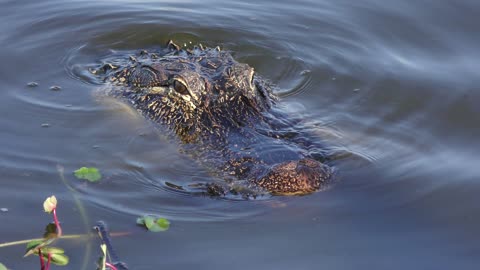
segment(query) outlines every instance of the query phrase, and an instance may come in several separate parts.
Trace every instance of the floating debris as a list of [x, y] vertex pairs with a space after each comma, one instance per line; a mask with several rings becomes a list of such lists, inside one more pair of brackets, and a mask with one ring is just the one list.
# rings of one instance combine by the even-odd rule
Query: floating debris
[[46, 128], [50, 127], [50, 124], [48, 123], [42, 123], [41, 126], [42, 127]]
[[353, 89], [353, 92], [359, 92], [360, 90], [360, 88], [357, 88]]
[[10, 210], [7, 208], [0, 208], [0, 212], [7, 212]]
[[38, 85], [38, 83], [36, 82], [30, 82], [26, 85], [29, 87], [37, 87]]
[[61, 87], [56, 85], [53, 86], [52, 87], [51, 85], [50, 90], [55, 91], [60, 91], [61, 89]]

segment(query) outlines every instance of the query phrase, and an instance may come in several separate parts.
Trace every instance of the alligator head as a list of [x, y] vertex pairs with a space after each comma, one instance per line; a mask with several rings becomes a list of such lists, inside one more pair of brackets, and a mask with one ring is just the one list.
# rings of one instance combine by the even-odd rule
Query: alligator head
[[[246, 154], [242, 149], [249, 148], [254, 141], [262, 140], [254, 132], [259, 125], [268, 125], [269, 121], [266, 113], [275, 103], [277, 99], [268, 83], [255, 73], [254, 69], [247, 64], [237, 62], [229, 52], [214, 48], [195, 47], [191, 50], [185, 50], [170, 41], [165, 49], [156, 54], [143, 51], [136, 57], [131, 56], [129, 61], [119, 61], [102, 67], [106, 72], [105, 79], [112, 87], [108, 94], [123, 99], [152, 121], [162, 123], [175, 133], [184, 145], [189, 145], [201, 163], [209, 163], [223, 171], [231, 169], [231, 164], [236, 164], [229, 174], [254, 185], [261, 187], [274, 194], [306, 194], [317, 190], [332, 177], [330, 167], [307, 156], [297, 155], [283, 159], [279, 162], [271, 163], [266, 162], [250, 151]], [[235, 162], [244, 159], [247, 154], [250, 162]], [[238, 174], [238, 167], [249, 167]]]

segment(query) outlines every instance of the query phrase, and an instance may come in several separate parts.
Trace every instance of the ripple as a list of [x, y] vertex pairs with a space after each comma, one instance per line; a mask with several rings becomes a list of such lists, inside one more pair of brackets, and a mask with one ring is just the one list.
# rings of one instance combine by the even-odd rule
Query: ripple
[[[31, 91], [6, 91], [10, 108], [21, 108], [13, 120], [3, 126], [14, 131], [1, 138], [10, 141], [24, 137], [17, 148], [9, 144], [2, 150], [8, 158], [7, 164], [14, 167], [16, 161], [23, 161], [33, 167], [58, 162], [64, 159], [71, 166], [85, 160], [96, 160], [119, 175], [112, 184], [117, 185], [118, 194], [103, 188], [88, 190], [86, 198], [115, 211], [136, 214], [146, 205], [148, 210], [159, 214], [163, 211], [175, 219], [219, 220], [258, 214], [262, 211], [245, 203], [214, 200], [192, 196], [167, 187], [167, 181], [181, 185], [212, 180], [208, 173], [192, 166], [183, 156], [175, 156], [174, 142], [161, 141], [146, 121], [132, 121], [118, 110], [97, 102], [91, 95], [95, 87], [103, 83], [88, 71], [117, 55], [128, 55], [141, 49], [160, 48], [170, 39], [187, 46], [199, 43], [231, 51], [238, 60], [250, 64], [257, 72], [277, 86], [276, 90], [293, 123], [300, 123], [295, 131], [308, 131], [317, 137], [320, 146], [305, 150], [312, 152], [326, 151], [336, 166], [351, 174], [348, 180], [367, 170], [389, 171], [371, 182], [361, 182], [367, 191], [373, 191], [380, 185], [391, 189], [399, 182], [414, 185], [413, 181], [403, 178], [405, 174], [418, 171], [417, 177], [428, 176], [416, 163], [431, 169], [441, 162], [475, 176], [472, 164], [466, 162], [471, 155], [449, 162], [434, 159], [432, 147], [454, 156], [455, 152], [438, 146], [465, 138], [472, 140], [466, 133], [478, 134], [474, 121], [466, 123], [459, 120], [474, 117], [476, 102], [460, 99], [478, 86], [478, 38], [473, 27], [462, 13], [456, 25], [444, 25], [450, 11], [458, 15], [463, 3], [439, 6], [436, 10], [441, 16], [435, 16], [425, 2], [388, 4], [374, 0], [360, 3], [346, 2], [306, 1], [292, 9], [291, 3], [251, 2], [214, 3], [218, 9], [201, 3], [165, 1], [155, 6], [149, 1], [86, 1], [67, 4], [61, 1], [39, 2], [25, 5], [22, 10], [36, 16], [18, 16], [16, 12], [9, 12], [5, 17], [15, 31], [7, 31], [0, 39], [5, 48], [18, 54], [6, 60], [21, 63], [18, 68], [3, 68], [8, 77], [16, 77], [14, 70], [21, 70], [30, 76], [20, 84], [38, 78], [40, 86]], [[105, 146], [94, 153], [74, 145], [88, 146], [98, 144]], [[55, 93], [45, 91], [49, 86], [59, 84], [63, 89]], [[53, 125], [40, 131], [33, 128], [47, 121]], [[172, 162], [170, 157], [181, 159], [175, 168], [165, 165]], [[46, 148], [56, 148], [58, 140], [63, 143], [61, 151]], [[472, 9], [466, 7], [463, 11], [467, 18]], [[31, 134], [36, 134], [36, 143], [30, 139]], [[266, 153], [279, 150], [273, 146]], [[186, 201], [184, 205], [176, 206], [179, 201]], [[62, 153], [70, 157], [57, 157]]]
[[[2, 230], [11, 232], [21, 239], [30, 228], [29, 218], [38, 215], [36, 205], [45, 197], [55, 193], [62, 203], [64, 221], [75, 225], [80, 218], [70, 194], [60, 182], [55, 169], [56, 163], [65, 166], [65, 175], [80, 194], [92, 217], [106, 218], [109, 224], [126, 228], [133, 226], [132, 218], [144, 214], [155, 214], [175, 221], [170, 231], [161, 237], [166, 250], [151, 249], [160, 241], [148, 233], [135, 235], [136, 241], [117, 242], [118, 248], [131, 251], [127, 260], [140, 268], [149, 264], [184, 269], [201, 266], [217, 269], [233, 266], [231, 258], [243, 252], [248, 260], [234, 260], [237, 268], [256, 267], [314, 269], [319, 259], [326, 268], [335, 268], [341, 255], [344, 268], [357, 268], [371, 258], [378, 265], [388, 265], [394, 260], [400, 268], [434, 269], [440, 265], [450, 268], [473, 269], [477, 268], [478, 232], [479, 178], [478, 157], [480, 83], [478, 19], [479, 1], [395, 1], [375, 0], [353, 1], [303, 0], [298, 2], [265, 0], [226, 1], [80, 0], [70, 1], [49, 0], [41, 1], [2, 1], [0, 88], [3, 94], [0, 100], [0, 171], [3, 177], [2, 202], [9, 210], [5, 217], [25, 218], [25, 222], [3, 222]], [[163, 47], [169, 38], [187, 46], [198, 43], [231, 51], [235, 58], [254, 67], [257, 73], [272, 82], [281, 98], [275, 110], [285, 116], [278, 124], [288, 127], [277, 132], [286, 138], [315, 138], [315, 144], [301, 147], [303, 153], [312, 155], [321, 160], [325, 154], [340, 179], [327, 191], [300, 197], [266, 197], [259, 200], [242, 201], [235, 198], [215, 199], [181, 191], [167, 183], [181, 186], [218, 180], [177, 150], [179, 145], [159, 128], [123, 107], [99, 101], [93, 95], [102, 83], [88, 71], [114, 56]], [[95, 184], [78, 182], [71, 173], [82, 166], [94, 166], [102, 170], [103, 181]], [[284, 149], [264, 144], [266, 154]], [[30, 80], [39, 83], [34, 89], [25, 86]], [[51, 85], [60, 85], [61, 91], [49, 91]], [[295, 235], [295, 241], [284, 241], [289, 233]], [[264, 258], [278, 258], [279, 253], [290, 255], [273, 261]], [[29, 262], [16, 261], [12, 255], [12, 266]], [[217, 255], [213, 261], [210, 254], [216, 248]], [[72, 268], [80, 269], [72, 259]]]
[[224, 198], [211, 198], [207, 196], [197, 195], [193, 193], [179, 191], [166, 185], [166, 182], [171, 182], [171, 180], [156, 179], [143, 170], [139, 169], [134, 170], [130, 169], [117, 172], [104, 181], [103, 186], [89, 187], [86, 188], [81, 186], [76, 188], [83, 194], [85, 199], [105, 208], [120, 213], [135, 216], [146, 214], [152, 214], [162, 216], [173, 220], [190, 221], [194, 222], [205, 221], [222, 221], [243, 218], [260, 214], [268, 208], [255, 206], [261, 205], [260, 201], [246, 204], [247, 201]]

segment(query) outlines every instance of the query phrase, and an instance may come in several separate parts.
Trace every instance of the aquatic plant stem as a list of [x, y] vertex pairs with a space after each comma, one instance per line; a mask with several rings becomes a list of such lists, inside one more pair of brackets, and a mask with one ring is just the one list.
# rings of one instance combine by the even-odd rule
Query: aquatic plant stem
[[57, 238], [60, 238], [62, 235], [62, 229], [58, 220], [56, 212], [56, 208], [53, 209], [53, 214], [54, 220], [57, 230]]
[[46, 266], [46, 270], [49, 270], [51, 263], [51, 257], [52, 257], [51, 253], [48, 253], [48, 260]]
[[40, 248], [38, 251], [39, 252], [39, 256], [41, 268], [41, 270], [45, 270], [45, 265], [41, 250]]
[[[8, 242], [0, 244], [0, 248], [1, 248], [18, 245], [26, 244], [32, 241], [44, 240], [42, 239], [44, 238], [35, 238], [33, 239], [20, 240], [18, 241]], [[87, 239], [91, 237], [97, 237], [97, 235], [92, 233], [88, 233], [90, 234], [84, 234], [66, 235], [62, 235], [61, 239], [74, 239], [83, 238]], [[131, 234], [131, 232], [113, 232], [109, 234], [113, 237], [118, 236], [126, 236]]]
[[104, 264], [112, 270], [117, 270], [117, 268], [113, 265], [107, 262]]

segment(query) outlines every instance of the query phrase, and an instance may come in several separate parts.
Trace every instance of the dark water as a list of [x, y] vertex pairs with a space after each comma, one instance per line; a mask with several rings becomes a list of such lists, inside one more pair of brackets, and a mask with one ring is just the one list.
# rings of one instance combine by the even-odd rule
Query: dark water
[[[478, 34], [480, 1], [379, 1], [215, 1], [2, 1], [0, 11], [0, 173], [2, 180], [0, 207], [9, 209], [0, 213], [0, 243], [39, 236], [50, 217], [42, 213], [42, 200], [54, 193], [59, 200], [59, 212], [66, 234], [85, 233], [98, 218], [107, 221], [114, 231], [130, 231], [133, 235], [114, 239], [117, 252], [134, 269], [478, 269], [480, 262], [480, 162], [478, 158], [480, 131], [480, 38]], [[281, 108], [304, 120], [304, 126], [343, 151], [351, 153], [336, 164], [341, 179], [331, 189], [304, 197], [275, 197], [254, 201], [235, 201], [191, 196], [170, 191], [161, 184], [165, 181], [185, 183], [210, 177], [207, 172], [177, 151], [177, 146], [141, 118], [118, 105], [99, 102], [91, 95], [98, 86], [90, 82], [84, 67], [115, 51], [151, 48], [165, 44], [170, 39], [187, 44], [219, 45], [275, 83], [282, 97]], [[99, 252], [92, 242], [61, 240], [71, 259], [68, 269], [92, 269]], [[13, 269], [38, 269], [37, 259], [22, 258], [24, 246], [0, 248], [0, 261]], [[135, 226], [135, 217], [146, 213], [157, 214], [172, 220], [170, 231], [158, 234], [147, 233]], [[79, 185], [70, 172], [82, 166], [95, 166], [102, 170], [105, 180], [97, 185]], [[61, 165], [76, 191], [72, 193], [61, 182], [56, 166]], [[86, 211], [85, 219], [75, 203], [74, 196], [80, 199]], [[32, 80], [40, 84], [33, 89], [25, 85]], [[62, 86], [60, 91], [48, 90], [53, 85]]]

